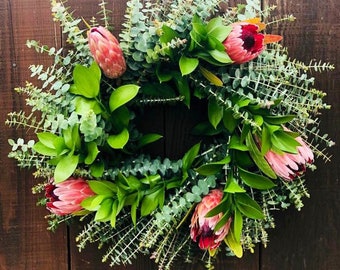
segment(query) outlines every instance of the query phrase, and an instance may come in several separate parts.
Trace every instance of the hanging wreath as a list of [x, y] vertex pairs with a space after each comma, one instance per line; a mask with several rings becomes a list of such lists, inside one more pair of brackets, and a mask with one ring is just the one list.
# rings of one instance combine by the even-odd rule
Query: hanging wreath
[[[43, 45], [33, 39], [27, 42], [28, 47], [49, 55], [53, 60], [52, 66], [30, 65], [31, 74], [41, 82], [38, 87], [29, 82], [15, 91], [27, 96], [26, 102], [33, 112], [27, 115], [24, 111], [10, 113], [7, 122], [9, 126], [20, 126], [35, 131], [34, 140], [9, 139], [12, 149], [9, 156], [16, 159], [20, 167], [35, 169], [34, 176], [42, 181], [34, 187], [33, 192], [45, 192], [45, 197], [39, 202], [50, 210], [49, 221], [50, 229], [55, 229], [61, 222], [80, 218], [84, 223], [84, 229], [76, 239], [81, 250], [91, 241], [107, 248], [102, 259], [114, 265], [129, 263], [139, 253], [147, 254], [158, 263], [160, 269], [170, 269], [172, 263], [181, 256], [189, 263], [201, 249], [207, 267], [211, 267], [213, 258], [219, 253], [241, 257], [245, 250], [253, 251], [254, 245], [259, 242], [267, 245], [267, 229], [274, 227], [273, 210], [285, 209], [292, 204], [299, 210], [303, 205], [302, 198], [308, 196], [303, 176], [307, 168], [315, 169], [314, 156], [329, 159], [323, 149], [334, 143], [319, 131], [318, 113], [330, 107], [322, 101], [325, 94], [313, 87], [314, 78], [309, 75], [310, 70], [321, 71], [334, 69], [329, 63], [312, 62], [307, 65], [288, 57], [287, 49], [280, 45], [281, 36], [265, 33], [266, 26], [272, 24], [270, 14], [274, 7], [261, 8], [258, 0], [247, 1], [246, 5], [221, 9], [221, 1], [147, 1], [129, 0], [119, 41], [111, 33], [105, 2], [100, 3], [100, 20], [87, 23], [88, 29], [81, 28], [82, 20], [73, 17], [62, 1], [51, 0], [53, 19], [60, 24], [70, 46], [60, 49]], [[185, 105], [189, 113], [195, 113], [189, 105], [199, 99], [206, 108], [206, 117], [190, 131], [197, 136], [197, 143], [187, 150], [183, 158], [176, 160], [165, 157], [154, 157], [145, 150], [145, 146], [161, 139], [163, 134], [142, 132], [138, 127], [145, 111], [152, 106], [171, 106], [178, 103]], [[285, 16], [274, 23], [294, 20], [293, 16]]]

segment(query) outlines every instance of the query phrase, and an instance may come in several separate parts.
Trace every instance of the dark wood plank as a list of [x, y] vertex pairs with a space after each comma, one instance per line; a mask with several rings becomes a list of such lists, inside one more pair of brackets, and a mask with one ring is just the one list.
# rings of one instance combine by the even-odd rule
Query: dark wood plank
[[[269, 233], [270, 241], [268, 249], [263, 249], [261, 253], [261, 269], [266, 270], [277, 269], [288, 270], [298, 270], [302, 269], [315, 270], [324, 269], [331, 270], [340, 269], [340, 235], [339, 230], [340, 226], [339, 171], [339, 144], [330, 150], [333, 155], [332, 162], [326, 164], [321, 160], [317, 161], [318, 171], [308, 173], [307, 180], [311, 198], [305, 200], [305, 206], [300, 213], [293, 208], [285, 212], [277, 213], [276, 218], [277, 228]], [[288, 24], [279, 30], [284, 30], [284, 44], [288, 47], [291, 56], [308, 63], [312, 59], [320, 59], [335, 64], [336, 70], [329, 73], [314, 73], [316, 80], [316, 87], [324, 90], [329, 95], [326, 99], [332, 106], [332, 111], [325, 111], [321, 117], [323, 131], [331, 136], [335, 141], [339, 143], [340, 110], [338, 105], [340, 100], [339, 92], [340, 76], [339, 66], [340, 62], [340, 52], [339, 43], [340, 29], [339, 16], [340, 2], [336, 0], [322, 1], [313, 0], [305, 1], [268, 1], [278, 6], [279, 14], [293, 14], [297, 18], [296, 22]]]
[[14, 86], [25, 85], [25, 81], [30, 79], [28, 68], [29, 64], [36, 63], [44, 64], [48, 62], [47, 58], [36, 54], [33, 50], [29, 50], [25, 45], [27, 39], [36, 39], [53, 46], [55, 41], [54, 28], [50, 13], [49, 1], [41, 0], [9, 0], [0, 2], [0, 15], [2, 22], [0, 45], [0, 71], [1, 77], [0, 91], [1, 95], [0, 104], [0, 149], [1, 155], [0, 159], [1, 177], [0, 200], [0, 269], [43, 269], [67, 269], [67, 248], [66, 227], [62, 226], [58, 232], [54, 234], [46, 230], [47, 223], [44, 217], [48, 212], [42, 207], [36, 207], [37, 197], [32, 195], [31, 189], [38, 181], [32, 177], [30, 172], [19, 170], [14, 161], [6, 158], [10, 148], [6, 140], [10, 137], [14, 138], [28, 136], [22, 129], [10, 129], [4, 124], [8, 112], [14, 109], [18, 110], [24, 107], [24, 96], [19, 97], [13, 90]]

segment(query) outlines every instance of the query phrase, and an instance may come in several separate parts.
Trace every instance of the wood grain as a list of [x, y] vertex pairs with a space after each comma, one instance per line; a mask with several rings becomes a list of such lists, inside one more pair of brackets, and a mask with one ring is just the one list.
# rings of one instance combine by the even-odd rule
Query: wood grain
[[[329, 269], [340, 269], [340, 235], [339, 230], [340, 226], [339, 165], [339, 144], [329, 150], [333, 157], [332, 162], [326, 164], [319, 158], [316, 163], [318, 167], [317, 171], [307, 173], [307, 185], [311, 195], [311, 199], [304, 199], [305, 207], [299, 212], [293, 208], [285, 212], [277, 213], [276, 218], [277, 228], [269, 233], [270, 242], [268, 248], [261, 251], [261, 269], [265, 270], [278, 269], [290, 269], [295, 270], [306, 269], [310, 270]], [[335, 141], [339, 142], [340, 111], [339, 106], [340, 51], [339, 47], [340, 35], [340, 25], [338, 19], [340, 7], [340, 2], [336, 0], [322, 2], [317, 0], [301, 1], [278, 1], [268, 1], [278, 6], [278, 14], [293, 14], [296, 18], [295, 22], [286, 24], [284, 29], [278, 29], [284, 32], [284, 45], [288, 47], [291, 56], [307, 63], [314, 59], [319, 59], [333, 63], [336, 67], [335, 71], [327, 73], [312, 73], [316, 80], [316, 87], [324, 90], [328, 95], [326, 99], [332, 106], [332, 111], [324, 111], [321, 117], [323, 131], [331, 136]]]
[[[20, 110], [24, 105], [24, 98], [14, 93], [13, 88], [23, 84], [29, 79], [28, 65], [34, 63], [48, 64], [49, 59], [26, 48], [25, 43], [27, 39], [36, 39], [47, 45], [56, 46], [66, 43], [62, 39], [58, 28], [52, 21], [50, 14], [50, 5], [48, 0], [1, 0], [0, 5], [0, 16], [3, 21], [3, 26], [0, 30], [0, 73], [2, 77], [0, 84], [0, 169], [3, 173], [0, 182], [0, 270], [42, 269], [47, 270], [70, 270], [113, 269], [101, 262], [102, 251], [91, 245], [81, 253], [78, 252], [74, 239], [80, 229], [79, 224], [73, 224], [68, 228], [63, 225], [53, 234], [46, 230], [45, 209], [36, 206], [37, 197], [31, 194], [31, 188], [38, 180], [34, 179], [29, 172], [25, 172], [17, 168], [14, 161], [6, 158], [10, 148], [7, 143], [8, 138], [28, 136], [20, 129], [11, 129], [4, 125], [7, 113], [13, 110]], [[308, 173], [307, 180], [312, 199], [305, 200], [305, 206], [300, 213], [294, 209], [275, 214], [277, 229], [269, 231], [270, 244], [267, 248], [257, 247], [254, 254], [247, 253], [243, 259], [219, 257], [215, 269], [248, 270], [298, 270], [303, 269], [314, 270], [333, 270], [340, 269], [340, 235], [339, 156], [339, 146], [330, 149], [334, 156], [332, 163], [324, 165], [321, 159], [317, 161], [318, 171]], [[336, 0], [319, 1], [315, 0], [263, 0], [263, 4], [274, 4], [278, 6], [277, 14], [295, 14], [297, 21], [272, 29], [284, 35], [284, 43], [289, 49], [290, 55], [308, 63], [310, 59], [320, 59], [334, 63], [338, 67], [340, 66], [340, 27], [339, 18], [340, 2]], [[148, 130], [165, 134], [165, 138], [149, 150], [154, 155], [167, 155], [173, 158], [179, 158], [198, 139], [189, 134], [189, 129], [206, 114], [204, 104], [196, 103], [192, 108], [196, 113], [191, 115], [183, 105], [167, 109], [159, 108], [150, 109], [142, 126]], [[315, 73], [317, 88], [324, 89], [328, 94], [327, 100], [334, 108], [322, 114], [322, 129], [338, 142], [340, 134], [337, 130], [340, 125], [339, 98], [340, 73], [338, 68], [330, 73]], [[74, 0], [68, 2], [76, 16], [80, 16], [89, 21], [99, 10], [97, 0]], [[108, 7], [114, 11], [111, 15], [115, 34], [119, 33], [127, 1], [109, 1]], [[132, 270], [157, 269], [156, 265], [147, 257], [140, 256], [132, 266], [113, 268]], [[203, 269], [201, 264], [184, 265], [179, 261], [173, 269]], [[229, 6], [246, 1], [229, 1]]]
[[[43, 43], [54, 45], [55, 39], [54, 26], [50, 14], [49, 2], [44, 0], [9, 0], [0, 2], [0, 16], [2, 20], [1, 34], [0, 57], [1, 91], [0, 108], [1, 112], [0, 117], [0, 150], [1, 154], [0, 161], [1, 170], [0, 207], [0, 269], [16, 269], [20, 270], [33, 269], [43, 266], [39, 269], [67, 269], [67, 260], [68, 256], [67, 247], [66, 227], [62, 225], [56, 234], [46, 231], [47, 223], [43, 216], [48, 213], [45, 209], [36, 206], [37, 197], [32, 195], [31, 188], [37, 182], [30, 173], [19, 170], [14, 161], [7, 158], [7, 154], [10, 149], [7, 141], [8, 137], [16, 138], [26, 136], [25, 132], [20, 129], [9, 129], [4, 123], [8, 112], [19, 109], [24, 107], [24, 97], [20, 97], [14, 92], [13, 88], [24, 84], [29, 77], [28, 66], [33, 63], [47, 64], [48, 60], [44, 56], [38, 55], [32, 50], [27, 49], [25, 45], [27, 39], [35, 38]], [[59, 264], [51, 263], [56, 260]]]

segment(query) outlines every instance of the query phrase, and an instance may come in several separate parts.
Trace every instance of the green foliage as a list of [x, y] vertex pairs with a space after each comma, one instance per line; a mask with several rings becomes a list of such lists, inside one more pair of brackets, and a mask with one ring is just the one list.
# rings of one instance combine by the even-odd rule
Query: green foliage
[[[60, 183], [73, 175], [88, 179], [89, 186], [95, 194], [82, 202], [85, 225], [77, 239], [79, 248], [83, 249], [87, 243], [95, 242], [100, 247], [107, 247], [102, 261], [110, 260], [112, 265], [131, 263], [138, 253], [151, 254], [161, 269], [169, 269], [176, 259], [191, 261], [198, 249], [190, 237], [190, 218], [197, 204], [213, 189], [217, 188], [223, 191], [223, 199], [207, 213], [206, 218], [222, 215], [214, 228], [215, 232], [230, 222], [230, 230], [224, 241], [226, 245], [226, 254], [241, 257], [244, 250], [253, 250], [255, 243], [268, 244], [266, 229], [274, 227], [273, 210], [284, 209], [293, 204], [299, 210], [303, 205], [303, 198], [309, 196], [301, 175], [293, 181], [287, 182], [279, 178], [265, 157], [269, 150], [279, 154], [299, 154], [297, 136], [304, 139], [316, 155], [329, 159], [325, 149], [335, 143], [325, 134], [320, 134], [318, 114], [330, 106], [323, 101], [325, 93], [314, 88], [314, 78], [310, 76], [310, 71], [327, 71], [335, 68], [328, 63], [312, 62], [307, 65], [288, 57], [288, 51], [279, 44], [270, 45], [254, 60], [240, 65], [234, 64], [225, 51], [223, 42], [232, 30], [231, 23], [261, 16], [267, 24], [293, 19], [289, 16], [270, 22], [271, 7], [261, 10], [260, 0], [253, 0], [226, 10], [222, 16], [217, 16], [220, 0], [166, 1], [128, 1], [120, 44], [127, 64], [127, 72], [115, 81], [102, 76], [99, 65], [93, 61], [87, 42], [86, 30], [80, 27], [82, 20], [74, 17], [62, 1], [51, 0], [53, 18], [61, 25], [63, 33], [71, 47], [63, 48], [50, 47], [33, 40], [26, 41], [28, 47], [51, 57], [51, 66], [30, 65], [31, 76], [39, 80], [39, 87], [29, 83], [15, 91], [26, 96], [26, 104], [31, 108], [30, 114], [22, 111], [9, 113], [6, 124], [32, 130], [37, 136], [33, 140], [9, 139], [11, 150], [9, 157], [16, 159], [20, 167], [36, 169], [33, 175]], [[149, 133], [143, 134], [137, 128], [138, 122], [147, 106], [181, 103], [189, 109], [198, 98], [206, 104], [206, 116], [192, 131], [202, 140], [192, 146], [180, 160], [150, 156], [143, 150], [145, 146], [162, 138], [161, 134]], [[100, 1], [98, 17], [91, 20], [93, 27], [100, 22], [109, 27], [109, 12], [104, 1]], [[71, 217], [60, 218], [52, 215], [49, 222], [53, 230], [61, 222], [68, 221]], [[207, 252], [201, 256], [211, 268], [213, 252]], [[33, 190], [42, 192], [44, 183], [40, 183]]]

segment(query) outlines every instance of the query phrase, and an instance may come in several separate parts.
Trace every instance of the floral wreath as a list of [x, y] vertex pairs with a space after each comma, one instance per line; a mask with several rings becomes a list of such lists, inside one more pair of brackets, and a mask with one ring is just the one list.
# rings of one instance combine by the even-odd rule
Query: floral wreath
[[[173, 262], [182, 257], [189, 263], [201, 249], [207, 268], [211, 268], [217, 253], [242, 257], [244, 250], [252, 251], [257, 242], [267, 243], [267, 229], [275, 227], [272, 212], [293, 205], [299, 210], [303, 206], [302, 198], [309, 196], [303, 177], [306, 168], [314, 169], [314, 156], [330, 159], [323, 149], [334, 144], [327, 136], [320, 133], [318, 115], [322, 109], [330, 109], [323, 101], [324, 93], [312, 87], [315, 79], [308, 74], [310, 70], [321, 71], [334, 69], [329, 63], [312, 62], [308, 65], [289, 58], [286, 49], [279, 44], [282, 36], [263, 33], [270, 24], [293, 20], [294, 16], [287, 16], [275, 21], [270, 21], [271, 6], [261, 11], [259, 0], [247, 1], [246, 5], [222, 8], [220, 0], [168, 1], [128, 1], [119, 43], [109, 30], [109, 13], [103, 1], [99, 4], [102, 23], [93, 20], [87, 24], [88, 29], [81, 28], [82, 20], [73, 17], [63, 1], [51, 0], [53, 17], [61, 26], [72, 48], [51, 48], [33, 40], [26, 43], [40, 53], [46, 53], [54, 59], [52, 66], [30, 65], [31, 75], [42, 82], [38, 87], [29, 82], [15, 90], [27, 96], [26, 102], [33, 112], [29, 114], [22, 111], [9, 113], [7, 124], [35, 130], [35, 140], [9, 139], [12, 149], [9, 156], [16, 159], [21, 168], [35, 168], [34, 176], [43, 180], [33, 188], [34, 192], [45, 192], [45, 197], [40, 201], [51, 213], [48, 217], [50, 229], [56, 229], [57, 225], [79, 217], [84, 223], [84, 228], [77, 238], [79, 250], [92, 241], [107, 248], [103, 260], [115, 265], [129, 263], [139, 253], [147, 254], [159, 264], [160, 269], [170, 269]], [[138, 123], [148, 106], [167, 106], [179, 103], [184, 104], [190, 113], [190, 104], [200, 99], [206, 107], [206, 118], [192, 129], [198, 140], [179, 160], [151, 156], [144, 147], [161, 139], [163, 134], [144, 133], [139, 130]]]

